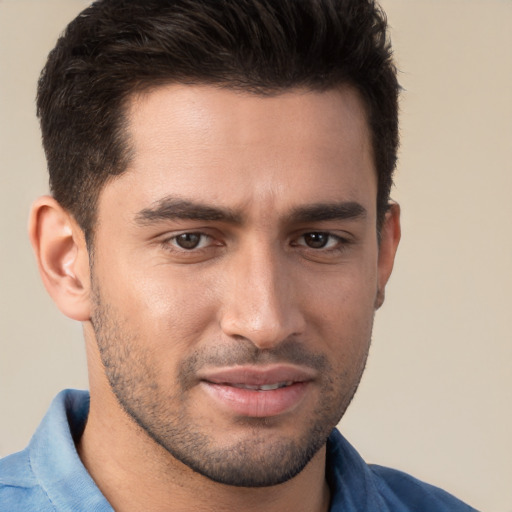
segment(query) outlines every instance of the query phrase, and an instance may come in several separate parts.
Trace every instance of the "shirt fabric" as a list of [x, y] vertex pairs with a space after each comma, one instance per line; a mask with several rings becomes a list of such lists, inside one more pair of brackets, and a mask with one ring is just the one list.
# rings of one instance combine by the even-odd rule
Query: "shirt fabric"
[[[0, 510], [4, 512], [113, 512], [112, 508], [100, 491], [83, 465], [76, 451], [75, 444], [83, 432], [89, 409], [89, 395], [87, 391], [65, 390], [57, 396], [26, 449], [0, 460]], [[469, 512], [475, 510], [442, 490], [424, 483], [402, 472], [374, 465], [368, 465], [338, 431], [334, 430], [328, 439], [327, 448], [327, 477], [331, 492], [331, 503], [330, 512]]]

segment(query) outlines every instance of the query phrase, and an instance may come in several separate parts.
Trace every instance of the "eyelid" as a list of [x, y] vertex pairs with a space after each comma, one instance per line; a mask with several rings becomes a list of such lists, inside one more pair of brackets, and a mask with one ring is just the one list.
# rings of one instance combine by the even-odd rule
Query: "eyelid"
[[[353, 241], [348, 234], [343, 235], [327, 230], [318, 229], [312, 230], [303, 231], [299, 234], [293, 238], [293, 245], [297, 245], [315, 251], [322, 251], [337, 250], [337, 247], [325, 247], [317, 248], [311, 247], [304, 243], [300, 243], [296, 242], [301, 239], [304, 240], [304, 237], [310, 234], [320, 234], [328, 236], [332, 240], [337, 241], [336, 246], [345, 246], [351, 244]], [[329, 245], [329, 242], [326, 244]]]
[[[222, 235], [208, 233], [209, 229], [189, 229], [191, 228], [165, 234], [161, 239], [159, 243], [163, 250], [172, 255], [189, 260], [192, 258], [216, 254], [210, 252], [227, 244]], [[353, 236], [349, 233], [344, 231], [340, 232], [326, 229], [302, 229], [290, 237], [289, 246], [304, 253], [315, 254], [319, 256], [322, 255], [333, 257], [347, 251], [349, 247], [355, 243]], [[187, 249], [178, 245], [177, 240], [183, 234], [198, 235], [201, 239], [198, 246]], [[306, 244], [304, 238], [309, 234], [321, 234], [329, 237], [327, 244], [323, 247], [312, 247]]]
[[[199, 230], [184, 230], [165, 237], [161, 242], [162, 247], [169, 251], [169, 247], [172, 247], [172, 251], [183, 253], [191, 253], [206, 249], [211, 246], [216, 244], [211, 243], [216, 239], [211, 235]], [[205, 245], [200, 241], [199, 246], [189, 249], [184, 248], [179, 246], [176, 241], [179, 237], [186, 234], [193, 235], [199, 235], [204, 242], [210, 242]]]

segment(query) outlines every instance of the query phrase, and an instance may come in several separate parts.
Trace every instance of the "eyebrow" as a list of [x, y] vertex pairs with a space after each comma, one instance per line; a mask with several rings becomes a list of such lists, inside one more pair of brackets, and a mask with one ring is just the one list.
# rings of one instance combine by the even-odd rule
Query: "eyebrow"
[[[168, 220], [220, 221], [232, 224], [243, 224], [243, 215], [235, 210], [209, 205], [171, 196], [168, 196], [158, 201], [152, 206], [139, 211], [135, 217], [136, 223], [142, 226]], [[292, 223], [303, 223], [336, 220], [355, 220], [367, 217], [367, 210], [359, 203], [346, 201], [344, 202], [318, 203], [296, 207], [287, 216], [287, 220]]]
[[354, 220], [367, 218], [367, 210], [359, 202], [346, 202], [321, 203], [303, 206], [298, 207], [292, 210], [290, 217], [292, 222], [301, 223], [337, 220]]
[[170, 196], [157, 201], [154, 206], [142, 210], [136, 214], [135, 219], [138, 225], [146, 225], [165, 220], [176, 220], [221, 221], [236, 224], [241, 224], [242, 216], [230, 209], [211, 206]]

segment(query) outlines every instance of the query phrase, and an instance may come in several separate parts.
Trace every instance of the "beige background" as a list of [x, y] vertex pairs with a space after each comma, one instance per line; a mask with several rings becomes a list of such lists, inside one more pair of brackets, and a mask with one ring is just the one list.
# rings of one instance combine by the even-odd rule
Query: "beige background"
[[[512, 2], [508, 0], [382, 0], [391, 25], [404, 91], [402, 107], [402, 150], [394, 195], [403, 206], [403, 240], [385, 306], [378, 314], [371, 357], [359, 393], [340, 427], [368, 461], [396, 467], [447, 489], [485, 512], [512, 512], [512, 345], [511, 341], [512, 239]], [[64, 387], [87, 387], [80, 326], [63, 317], [54, 307], [40, 283], [26, 236], [27, 211], [32, 200], [46, 191], [45, 167], [34, 110], [35, 83], [45, 58], [63, 27], [87, 3], [80, 0], [0, 0], [0, 451], [1, 456], [25, 446], [54, 395]]]

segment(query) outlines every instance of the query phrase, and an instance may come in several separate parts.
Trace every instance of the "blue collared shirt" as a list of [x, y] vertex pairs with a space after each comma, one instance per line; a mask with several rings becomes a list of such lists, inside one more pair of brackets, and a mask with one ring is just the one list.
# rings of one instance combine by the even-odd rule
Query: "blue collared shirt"
[[[26, 449], [0, 460], [0, 511], [5, 512], [113, 512], [112, 508], [94, 482], [81, 462], [74, 444], [81, 436], [89, 410], [89, 395], [86, 391], [66, 390], [57, 396]], [[404, 473], [379, 466], [367, 465], [353, 448], [335, 429], [327, 442], [327, 476], [331, 491], [331, 512], [467, 512], [476, 511], [442, 490], [419, 481]]]

